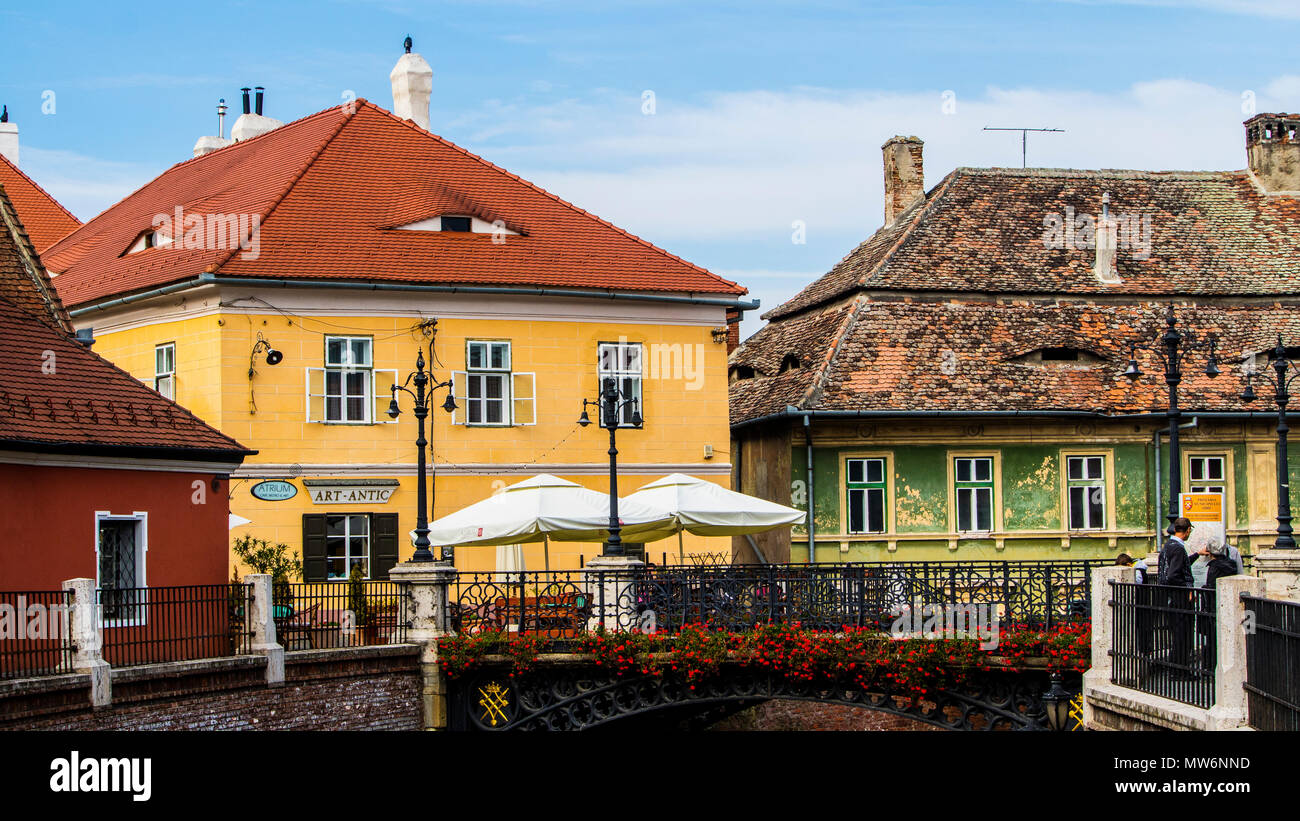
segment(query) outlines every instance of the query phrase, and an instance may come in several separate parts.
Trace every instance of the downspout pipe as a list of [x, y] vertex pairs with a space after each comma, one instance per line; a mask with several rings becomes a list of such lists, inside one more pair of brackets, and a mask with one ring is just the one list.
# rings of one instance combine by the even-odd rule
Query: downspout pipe
[[806, 455], [807, 503], [806, 526], [809, 552], [808, 563], [815, 564], [815, 494], [813, 448], [810, 419], [811, 413], [803, 412], [803, 425], [805, 437]]

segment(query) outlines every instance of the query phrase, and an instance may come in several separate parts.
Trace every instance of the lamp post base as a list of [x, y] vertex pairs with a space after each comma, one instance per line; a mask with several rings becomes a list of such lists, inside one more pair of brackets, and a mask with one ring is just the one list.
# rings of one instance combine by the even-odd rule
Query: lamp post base
[[1300, 550], [1281, 550], [1274, 548], [1267, 548], [1256, 554], [1254, 560], [1256, 575], [1264, 581], [1266, 597], [1296, 601], [1300, 601]]

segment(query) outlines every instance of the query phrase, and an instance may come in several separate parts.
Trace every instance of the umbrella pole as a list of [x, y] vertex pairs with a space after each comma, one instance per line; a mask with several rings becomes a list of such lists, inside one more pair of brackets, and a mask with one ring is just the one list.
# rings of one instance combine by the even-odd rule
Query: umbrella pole
[[682, 529], [678, 529], [679, 547], [679, 563], [684, 565], [684, 551], [683, 542]]
[[545, 570], [549, 573], [550, 568], [549, 565], [549, 536], [544, 534], [544, 564]]

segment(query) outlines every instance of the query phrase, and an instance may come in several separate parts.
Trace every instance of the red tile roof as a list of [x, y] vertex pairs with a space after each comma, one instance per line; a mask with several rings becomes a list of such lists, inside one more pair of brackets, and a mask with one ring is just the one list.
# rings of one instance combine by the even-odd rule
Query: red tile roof
[[75, 453], [147, 453], [161, 458], [198, 459], [236, 463], [251, 452], [83, 346], [72, 336], [63, 308], [23, 230], [4, 191], [0, 188], [0, 309], [0, 450], [27, 450]]
[[[744, 295], [745, 289], [685, 261], [362, 99], [351, 114], [337, 106], [195, 159], [178, 164], [55, 245], [45, 257], [69, 306], [194, 278], [204, 272], [233, 276], [658, 291], [724, 295]], [[123, 255], [136, 238], [151, 226], [155, 214], [172, 214], [178, 205], [188, 214], [257, 214], [261, 219], [259, 255], [249, 260], [241, 250], [206, 250], [164, 246]], [[445, 213], [468, 214], [490, 221], [500, 219], [517, 234], [495, 243], [491, 234], [394, 230], [398, 226]]]
[[[1300, 295], [1300, 198], [1264, 195], [1245, 172], [1156, 172], [1113, 170], [958, 168], [927, 193], [926, 197], [866, 241], [792, 299], [765, 314], [765, 318], [781, 318], [857, 291], [905, 290], [914, 291], [1094, 295], [1191, 296]], [[1094, 249], [1082, 246], [1083, 232], [1072, 238], [1074, 247], [1049, 241], [1047, 219], [1099, 215], [1107, 192], [1112, 216], [1135, 215], [1134, 241], [1116, 253], [1119, 284], [1102, 283], [1093, 273]]]
[[56, 241], [82, 224], [79, 220], [2, 155], [0, 155], [0, 185], [5, 188], [12, 203], [24, 225], [37, 253], [41, 253]]

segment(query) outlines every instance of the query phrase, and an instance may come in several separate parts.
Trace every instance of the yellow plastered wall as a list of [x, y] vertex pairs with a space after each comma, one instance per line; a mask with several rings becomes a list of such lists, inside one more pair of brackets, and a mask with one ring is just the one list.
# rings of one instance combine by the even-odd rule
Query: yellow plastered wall
[[[484, 465], [472, 475], [445, 473], [437, 479], [434, 516], [444, 515], [490, 495], [495, 489], [538, 472], [552, 472], [601, 492], [608, 492], [608, 473], [566, 474], [562, 466], [578, 464], [607, 465], [608, 432], [596, 426], [578, 427], [583, 398], [596, 398], [598, 342], [643, 342], [644, 430], [620, 430], [617, 440], [620, 464], [710, 465], [729, 462], [726, 347], [713, 341], [709, 327], [596, 322], [441, 319], [437, 327], [435, 374], [442, 381], [464, 368], [467, 339], [511, 340], [513, 372], [535, 372], [537, 425], [494, 428], [455, 425], [440, 407], [445, 392], [435, 394], [429, 420], [434, 465]], [[292, 500], [263, 502], [248, 494], [255, 480], [232, 481], [231, 511], [253, 522], [232, 532], [232, 539], [246, 533], [301, 548], [301, 516], [308, 513], [344, 513], [348, 507], [313, 504], [300, 479], [322, 477], [311, 465], [368, 465], [395, 468], [416, 463], [416, 425], [410, 397], [399, 393], [402, 415], [395, 424], [382, 414], [388, 403], [387, 374], [380, 384], [374, 414], [381, 424], [352, 425], [307, 423], [306, 369], [323, 367], [326, 335], [371, 336], [374, 369], [396, 371], [399, 384], [411, 372], [424, 341], [413, 318], [351, 315], [308, 317], [226, 312], [214, 315], [101, 334], [95, 350], [152, 386], [155, 344], [175, 341], [179, 402], [259, 454], [244, 461], [245, 470], [261, 464], [307, 466], [295, 481], [300, 491]], [[416, 477], [403, 474], [389, 502], [351, 512], [398, 512], [402, 534], [415, 527]], [[590, 558], [600, 553], [600, 543], [556, 544], [550, 547], [552, 569], [577, 568], [580, 555]], [[496, 549], [459, 548], [456, 565], [464, 569], [495, 570]], [[731, 539], [684, 535], [686, 552], [730, 553]], [[691, 368], [676, 368], [651, 360], [652, 345], [691, 351]], [[254, 357], [251, 381], [248, 360], [259, 333], [285, 357], [277, 366], [267, 365], [263, 354]], [[622, 497], [671, 471], [652, 474], [619, 472]], [[646, 546], [649, 558], [658, 563], [665, 552], [673, 562], [679, 546], [675, 538]], [[524, 546], [527, 569], [543, 568], [542, 544]], [[493, 464], [528, 464], [526, 473], [491, 473]], [[729, 476], [713, 474], [705, 477], [727, 487]], [[356, 479], [384, 475], [381, 471], [353, 473]], [[703, 458], [706, 443], [715, 449], [712, 461]], [[403, 538], [401, 559], [413, 551]]]

